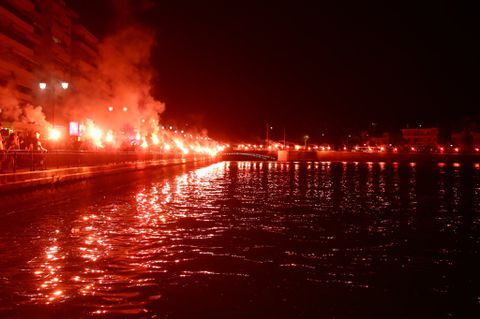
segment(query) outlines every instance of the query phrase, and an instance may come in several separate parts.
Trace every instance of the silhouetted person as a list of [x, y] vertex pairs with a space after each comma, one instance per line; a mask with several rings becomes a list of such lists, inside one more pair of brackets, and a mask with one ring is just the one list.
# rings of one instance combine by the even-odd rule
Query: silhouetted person
[[13, 170], [15, 167], [15, 151], [19, 149], [20, 147], [18, 137], [15, 133], [11, 133], [7, 141], [6, 146], [6, 165], [4, 166], [11, 166]]
[[0, 173], [4, 172], [3, 171], [3, 164], [5, 160], [5, 146], [4, 144], [2, 135], [0, 133]]

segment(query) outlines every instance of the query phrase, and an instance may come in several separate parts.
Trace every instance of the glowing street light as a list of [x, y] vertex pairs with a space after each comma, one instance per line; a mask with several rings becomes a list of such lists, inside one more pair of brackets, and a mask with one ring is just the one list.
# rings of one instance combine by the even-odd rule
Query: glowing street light
[[125, 105], [123, 108], [124, 113], [125, 112], [129, 111], [128, 110], [128, 109]]
[[109, 106], [108, 109], [109, 112], [112, 112], [113, 110], [113, 106]]
[[[51, 109], [51, 121], [54, 125], [55, 121], [55, 113], [56, 95], [60, 94], [59, 93], [59, 89], [58, 86], [54, 85], [49, 88], [51, 92], [50, 91], [49, 98], [51, 104], [52, 102]], [[67, 90], [69, 87], [69, 83], [65, 81], [61, 81], [63, 82], [60, 82], [60, 86], [63, 90]], [[47, 89], [47, 83], [45, 82], [40, 82], [38, 83], [40, 90], [42, 90], [43, 91]]]

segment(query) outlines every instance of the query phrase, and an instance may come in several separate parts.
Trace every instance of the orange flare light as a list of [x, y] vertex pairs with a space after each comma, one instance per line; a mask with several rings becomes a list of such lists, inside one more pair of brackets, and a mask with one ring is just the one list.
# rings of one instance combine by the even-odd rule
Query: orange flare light
[[160, 143], [159, 139], [157, 135], [152, 133], [151, 138], [152, 142], [154, 145], [158, 145]]
[[113, 135], [112, 131], [108, 131], [106, 136], [105, 139], [106, 142], [111, 143], [113, 142]]
[[55, 141], [59, 140], [61, 136], [61, 132], [57, 129], [53, 128], [51, 128], [48, 133], [48, 138], [53, 141]]

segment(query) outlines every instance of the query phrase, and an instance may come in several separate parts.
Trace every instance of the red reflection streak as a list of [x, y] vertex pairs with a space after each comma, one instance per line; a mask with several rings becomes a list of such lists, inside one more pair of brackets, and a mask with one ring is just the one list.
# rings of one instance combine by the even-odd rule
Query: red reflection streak
[[171, 186], [169, 182], [167, 180], [163, 186], [161, 191], [164, 196], [164, 198], [163, 203], [166, 204], [170, 203], [172, 199], [171, 188]]
[[[32, 271], [37, 279], [38, 285], [36, 293], [31, 299], [33, 303], [44, 304], [57, 303], [73, 297], [84, 296], [96, 296], [97, 305], [91, 314], [103, 314], [118, 311], [115, 307], [127, 301], [133, 308], [139, 306], [132, 298], [118, 291], [126, 285], [130, 287], [141, 287], [147, 285], [152, 285], [151, 278], [139, 278], [138, 273], [145, 273], [145, 269], [159, 273], [168, 271], [169, 265], [181, 263], [185, 260], [176, 256], [183, 251], [174, 245], [166, 246], [162, 244], [165, 238], [174, 239], [179, 235], [179, 229], [169, 225], [184, 217], [196, 217], [202, 213], [185, 206], [192, 202], [185, 196], [191, 196], [193, 190], [201, 199], [204, 188], [207, 195], [214, 176], [221, 175], [225, 168], [224, 163], [219, 163], [170, 179], [165, 179], [159, 184], [142, 189], [135, 194], [135, 207], [129, 215], [117, 215], [121, 213], [116, 206], [110, 210], [94, 213], [81, 214], [73, 223], [69, 238], [75, 242], [73, 251], [66, 251], [58, 238], [59, 230], [55, 231], [37, 262], [39, 266], [34, 266]], [[132, 223], [127, 227], [117, 228], [118, 218], [132, 218]], [[66, 255], [77, 260], [75, 269], [66, 269], [65, 260]], [[122, 271], [118, 272], [117, 268], [110, 269], [108, 265], [117, 263], [121, 261]], [[204, 238], [214, 236], [214, 234], [201, 234]], [[129, 247], [137, 247], [132, 251]]]
[[156, 186], [153, 186], [148, 194], [145, 189], [136, 194], [137, 213], [135, 217], [140, 224], [139, 232], [145, 233], [144, 226], [158, 226], [159, 223], [165, 223], [167, 220], [160, 197], [163, 194], [159, 192]]
[[74, 233], [78, 234], [78, 238], [84, 243], [79, 249], [80, 256], [85, 262], [84, 267], [81, 273], [76, 275], [72, 276], [71, 280], [76, 283], [77, 283], [78, 293], [84, 296], [94, 296], [101, 288], [97, 288], [98, 285], [102, 285], [107, 275], [100, 269], [98, 265], [102, 260], [108, 256], [111, 249], [110, 245], [106, 243], [102, 233], [99, 228], [99, 225], [109, 222], [109, 218], [103, 215], [90, 214], [82, 216], [78, 221], [79, 222], [78, 229], [74, 229]]
[[56, 230], [53, 237], [50, 238], [50, 244], [45, 248], [45, 252], [43, 256], [43, 260], [40, 264], [38, 268], [34, 270], [34, 275], [39, 279], [39, 285], [36, 295], [32, 299], [33, 302], [38, 303], [50, 304], [50, 303], [62, 301], [67, 297], [64, 292], [64, 282], [62, 274], [62, 270], [64, 267], [64, 261], [65, 257], [62, 253], [62, 251], [58, 245], [58, 238], [59, 230]]

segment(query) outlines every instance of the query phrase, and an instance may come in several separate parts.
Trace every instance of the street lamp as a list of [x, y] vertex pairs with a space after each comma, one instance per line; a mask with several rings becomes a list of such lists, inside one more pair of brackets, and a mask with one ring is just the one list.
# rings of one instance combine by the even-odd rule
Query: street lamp
[[303, 136], [304, 142], [305, 143], [304, 145], [305, 151], [307, 148], [307, 142], [310, 138], [311, 137], [307, 134]]
[[113, 110], [113, 106], [109, 106], [108, 109], [109, 112], [112, 112]]
[[267, 148], [270, 142], [270, 130], [273, 130], [273, 127], [268, 124], [270, 123], [266, 123], [266, 144]]
[[[55, 98], [58, 91], [57, 88], [57, 86], [53, 86], [53, 92], [50, 94], [53, 94], [52, 113], [52, 124], [54, 124], [55, 120], [55, 106], [56, 102]], [[60, 88], [64, 89], [62, 90], [67, 90], [69, 87], [69, 83], [65, 81], [61, 81], [63, 82], [60, 82]], [[39, 82], [39, 89], [43, 91], [47, 89], [47, 83], [45, 82]]]

